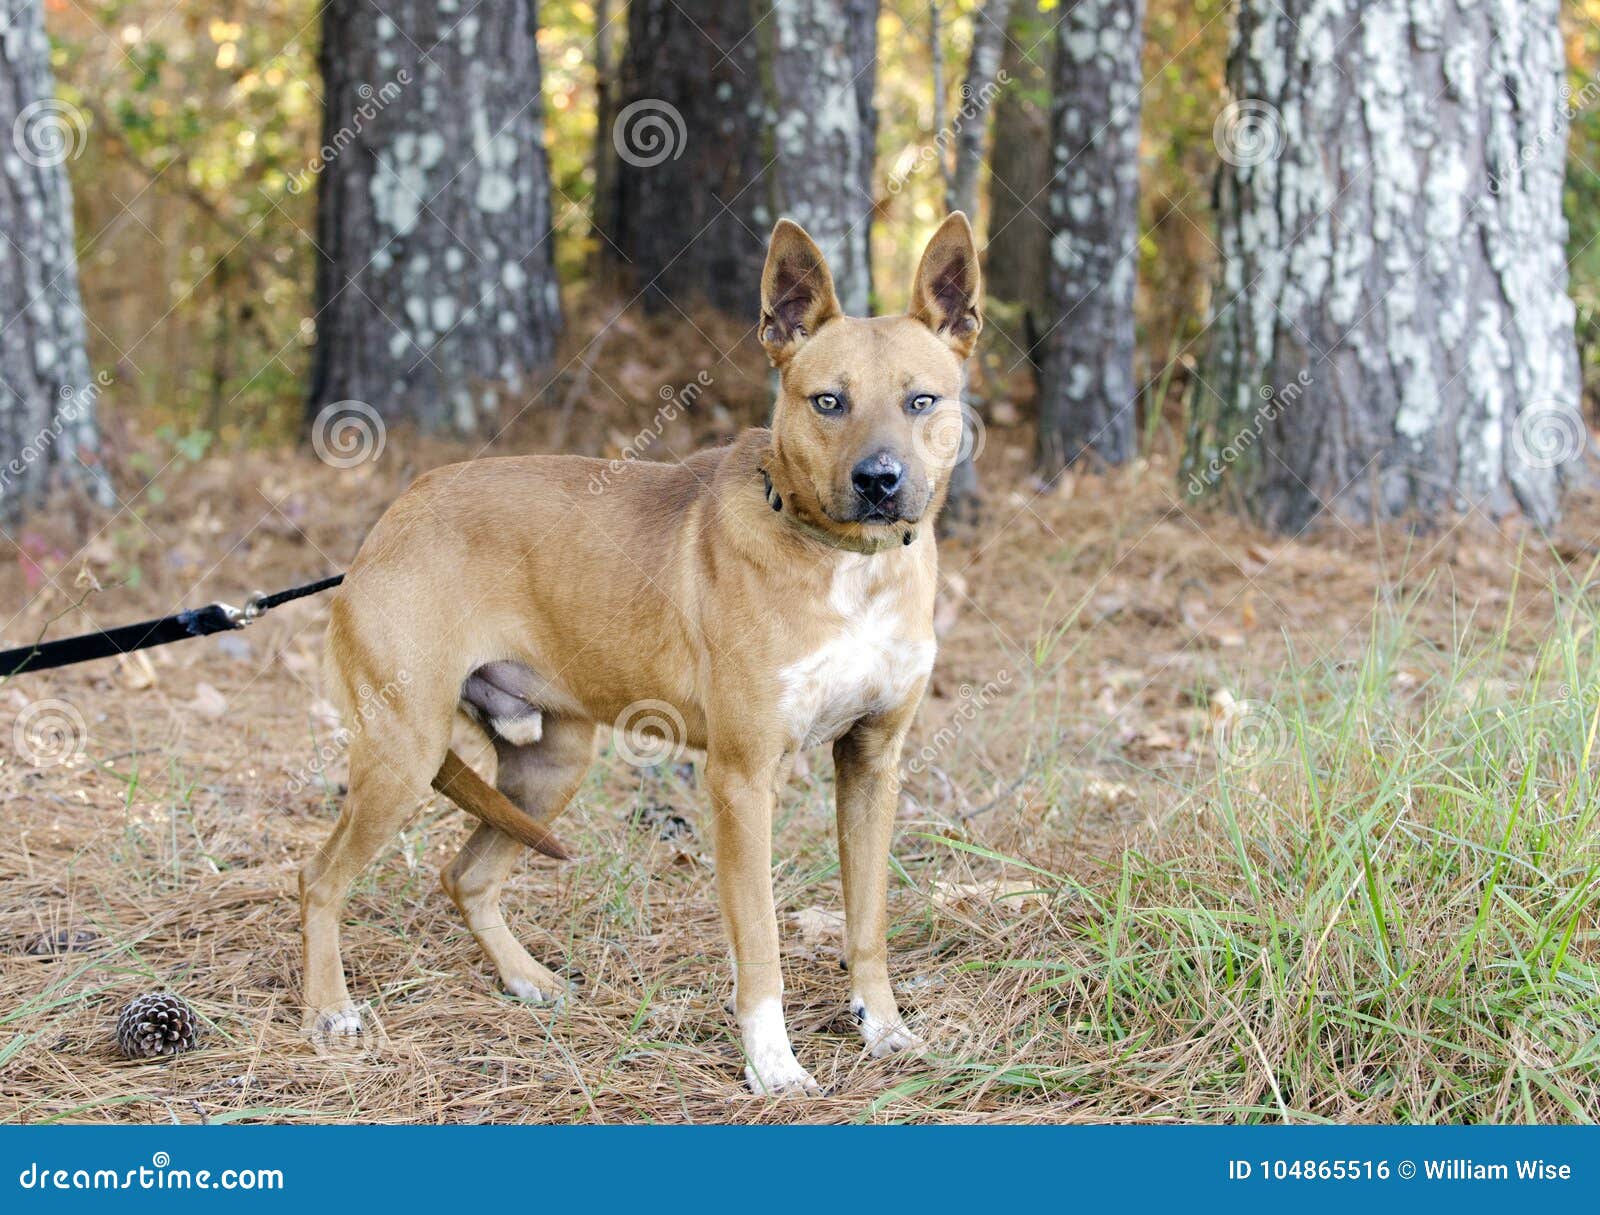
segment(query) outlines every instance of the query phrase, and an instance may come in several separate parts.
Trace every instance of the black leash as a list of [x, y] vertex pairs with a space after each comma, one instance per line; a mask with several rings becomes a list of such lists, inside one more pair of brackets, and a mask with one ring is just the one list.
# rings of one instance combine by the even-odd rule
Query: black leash
[[344, 578], [342, 574], [268, 595], [259, 593], [251, 596], [241, 609], [220, 602], [154, 620], [75, 637], [40, 643], [0, 652], [0, 677], [36, 672], [222, 632], [242, 629], [265, 612], [290, 601], [324, 591], [340, 584]]

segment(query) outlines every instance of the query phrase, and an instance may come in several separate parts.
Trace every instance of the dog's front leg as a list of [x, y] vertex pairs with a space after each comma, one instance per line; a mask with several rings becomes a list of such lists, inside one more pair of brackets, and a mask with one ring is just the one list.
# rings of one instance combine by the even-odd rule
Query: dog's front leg
[[713, 814], [713, 835], [719, 903], [730, 944], [734, 971], [734, 1004], [746, 1061], [746, 1079], [754, 1092], [769, 1094], [820, 1092], [818, 1084], [797, 1062], [788, 1036], [782, 1005], [783, 989], [771, 866], [771, 835], [777, 755], [769, 761], [753, 761], [747, 752], [721, 752], [714, 746], [708, 750], [706, 774]]
[[845, 957], [850, 973], [852, 1009], [869, 1052], [876, 1058], [923, 1044], [903, 1023], [890, 985], [887, 966], [887, 881], [889, 852], [899, 794], [898, 765], [911, 711], [900, 714], [864, 719], [833, 744], [837, 787], [837, 829], [846, 918]]

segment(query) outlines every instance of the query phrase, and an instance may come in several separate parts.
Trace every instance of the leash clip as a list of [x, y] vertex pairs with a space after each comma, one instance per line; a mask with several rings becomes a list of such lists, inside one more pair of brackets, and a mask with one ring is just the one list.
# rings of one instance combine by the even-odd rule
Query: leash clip
[[230, 625], [235, 628], [242, 628], [253, 622], [263, 614], [263, 602], [266, 597], [266, 592], [256, 591], [248, 596], [242, 608], [223, 603], [217, 605]]

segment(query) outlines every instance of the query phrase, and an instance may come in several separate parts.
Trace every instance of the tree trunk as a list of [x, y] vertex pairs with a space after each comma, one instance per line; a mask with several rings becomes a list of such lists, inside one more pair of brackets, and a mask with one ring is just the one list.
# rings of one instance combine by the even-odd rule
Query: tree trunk
[[841, 305], [848, 314], [867, 315], [870, 310], [870, 226], [874, 210], [872, 141], [877, 123], [870, 88], [876, 54], [876, 0], [778, 0], [772, 8], [763, 49], [770, 88], [767, 120], [774, 144], [770, 175], [771, 219], [787, 215], [807, 230], [826, 255]]
[[1557, 0], [1443, 0], [1428, 6], [1389, 0], [1243, 0], [1228, 72], [1235, 102], [1219, 119], [1215, 133], [1224, 161], [1218, 208], [1223, 267], [1214, 300], [1214, 349], [1195, 399], [1196, 430], [1186, 473], [1191, 494], [1227, 481], [1270, 527], [1297, 530], [1326, 508], [1359, 520], [1414, 514], [1432, 518], [1475, 507], [1497, 517], [1519, 508], [1542, 526], [1556, 519], [1562, 480], [1574, 473], [1588, 440], [1579, 414], [1574, 309], [1566, 294], [1562, 184], [1569, 112]]
[[410, 419], [429, 429], [473, 433], [493, 415], [501, 391], [526, 391], [532, 374], [550, 361], [562, 322], [552, 252], [549, 172], [544, 143], [534, 0], [465, 10], [421, 0], [330, 0], [325, 10], [321, 64], [325, 91], [324, 146], [312, 169], [322, 173], [318, 206], [318, 329], [309, 402], [311, 414], [340, 401], [363, 402], [387, 419]]
[[1090, 452], [1107, 463], [1121, 463], [1134, 455], [1136, 396], [1133, 370], [1135, 331], [1133, 308], [1138, 256], [1139, 145], [1143, 0], [1066, 0], [1058, 23], [1052, 116], [1052, 173], [1048, 211], [1051, 230], [1048, 299], [1042, 339], [1037, 458], [1042, 474], [1051, 475]]
[[596, 130], [593, 149], [594, 186], [591, 207], [591, 228], [597, 244], [590, 265], [593, 272], [601, 271], [609, 259], [604, 245], [610, 236], [608, 226], [615, 213], [615, 184], [617, 160], [611, 145], [611, 134], [617, 108], [618, 72], [614, 49], [617, 31], [611, 0], [597, 0], [595, 11], [595, 35], [592, 46], [595, 75]]
[[870, 304], [873, 298], [871, 221], [877, 217], [876, 171], [879, 116], [876, 101], [880, 0], [845, 0], [849, 42], [854, 62], [855, 96], [859, 117], [860, 164], [870, 211], [864, 229], [866, 234], [863, 271], [867, 284]]
[[878, 0], [721, 0], [631, 0], [621, 108], [611, 131], [617, 157], [614, 199], [609, 225], [613, 256], [631, 271], [647, 308], [686, 307], [698, 300], [739, 316], [755, 316], [768, 230], [779, 215], [788, 215], [807, 228], [828, 256], [841, 302], [849, 312], [866, 313], [870, 305], [870, 232], [876, 113], [873, 103]]
[[1050, 239], [1046, 190], [1051, 176], [1050, 95], [1054, 40], [1044, 17], [1038, 12], [1038, 0], [1019, 0], [1012, 9], [1000, 70], [1008, 81], [995, 102], [993, 147], [990, 155], [988, 235], [985, 254], [985, 289], [989, 297], [1039, 308], [1046, 294]]
[[973, 8], [973, 25], [968, 65], [957, 116], [953, 173], [947, 197], [947, 209], [964, 211], [975, 224], [980, 178], [991, 106], [995, 97], [1012, 0], [987, 0]]
[[86, 135], [84, 115], [54, 97], [40, 0], [0, 0], [0, 136], [7, 146], [0, 158], [0, 405], [0, 518], [8, 522], [40, 502], [51, 485], [65, 481], [85, 485], [104, 504], [112, 501], [109, 484], [97, 463], [96, 405], [101, 385], [90, 378], [72, 228], [72, 199], [63, 163], [81, 151]]
[[610, 251], [629, 271], [649, 310], [704, 301], [722, 310], [754, 318], [759, 307], [759, 279], [765, 256], [765, 193], [759, 182], [767, 159], [762, 123], [764, 101], [752, 0], [630, 0], [620, 107], [611, 132], [617, 158]]
[[[990, 111], [1001, 79], [1000, 64], [1011, 0], [988, 0], [974, 9], [970, 54], [960, 102], [954, 123], [955, 145], [952, 171], [947, 182], [946, 203], [948, 211], [964, 211], [976, 225], [979, 181]], [[978, 523], [981, 510], [981, 485], [973, 458], [969, 453], [954, 466], [949, 482], [945, 510], [947, 531]], [[971, 454], [978, 446], [970, 437], [964, 447]]]

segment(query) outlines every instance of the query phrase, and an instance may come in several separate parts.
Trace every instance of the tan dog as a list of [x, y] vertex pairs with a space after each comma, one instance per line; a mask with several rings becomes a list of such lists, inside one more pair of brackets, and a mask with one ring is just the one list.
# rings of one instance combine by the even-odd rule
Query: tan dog
[[[924, 251], [906, 317], [843, 317], [823, 255], [802, 228], [783, 220], [773, 232], [763, 279], [760, 339], [782, 378], [772, 426], [677, 464], [542, 457], [488, 459], [432, 471], [415, 482], [370, 532], [333, 606], [326, 651], [328, 685], [353, 725], [348, 801], [327, 845], [304, 868], [301, 881], [308, 1025], [324, 1033], [357, 1033], [361, 1023], [341, 970], [338, 918], [352, 882], [434, 786], [483, 821], [441, 879], [511, 994], [530, 999], [556, 998], [566, 985], [527, 953], [503, 924], [500, 888], [524, 844], [564, 857], [546, 825], [563, 811], [591, 765], [599, 726], [641, 724], [647, 734], [705, 752], [718, 892], [732, 952], [736, 1009], [751, 1088], [772, 1094], [818, 1087], [794, 1056], [786, 1030], [771, 871], [771, 833], [777, 773], [793, 751], [832, 743], [852, 1008], [874, 1056], [917, 1045], [896, 1007], [887, 972], [886, 882], [902, 745], [934, 661], [935, 520], [958, 445], [963, 366], [981, 328], [979, 271], [970, 226], [959, 212], [945, 221]], [[482, 725], [498, 753], [495, 789], [448, 750], [456, 710]]]

